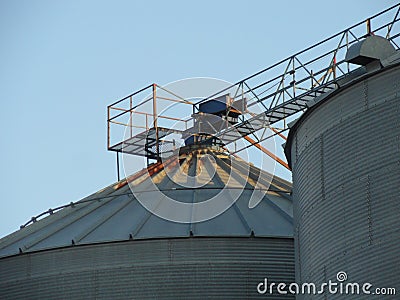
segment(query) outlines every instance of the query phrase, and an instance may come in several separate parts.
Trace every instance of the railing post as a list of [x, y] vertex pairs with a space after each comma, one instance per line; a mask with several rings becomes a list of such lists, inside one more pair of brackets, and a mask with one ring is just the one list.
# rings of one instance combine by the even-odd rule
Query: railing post
[[372, 20], [368, 19], [366, 21], [367, 30], [367, 34], [370, 35], [371, 35], [371, 21]]
[[313, 89], [314, 85], [314, 79], [313, 70], [310, 71], [311, 77], [310, 75], [311, 83], [311, 89]]
[[333, 72], [333, 77], [335, 81], [336, 79], [336, 52], [333, 59], [333, 64], [332, 68]]
[[[349, 48], [349, 40], [348, 35], [349, 31], [346, 31], [346, 54]], [[346, 62], [347, 66], [347, 71], [350, 72], [350, 63], [348, 62]]]
[[130, 136], [132, 139], [133, 134], [132, 119], [132, 96], [130, 96], [130, 123], [129, 121], [130, 129]]
[[160, 159], [159, 142], [159, 138], [157, 122], [157, 113], [156, 98], [157, 100], [156, 92], [156, 88], [157, 86], [154, 82], [152, 87], [153, 93], [153, 126], [155, 129], [156, 145], [157, 161], [161, 160]]
[[296, 86], [295, 75], [295, 60], [293, 56], [292, 58], [292, 67], [293, 79], [292, 83], [293, 81], [293, 95], [295, 98], [296, 94], [296, 88], [295, 84]]
[[110, 147], [110, 106], [108, 106], [107, 109], [107, 149], [111, 148]]

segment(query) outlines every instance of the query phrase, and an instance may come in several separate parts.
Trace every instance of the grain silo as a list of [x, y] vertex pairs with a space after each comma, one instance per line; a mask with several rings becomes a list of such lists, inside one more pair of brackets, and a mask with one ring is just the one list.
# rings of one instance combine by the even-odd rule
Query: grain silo
[[[271, 180], [271, 175], [227, 154], [216, 146], [196, 147], [180, 153], [180, 163], [175, 168], [181, 167], [184, 172], [194, 174], [213, 167], [215, 172], [206, 185], [195, 189], [183, 188], [184, 174], [178, 171], [172, 179], [166, 175], [163, 162], [155, 163], [144, 170], [151, 173], [151, 178], [143, 176], [143, 171], [128, 178], [138, 188], [146, 186], [148, 180], [156, 178], [157, 185], [167, 194], [177, 200], [200, 202], [224, 188], [233, 190], [241, 186], [237, 180], [241, 178], [247, 178], [247, 182], [238, 200], [222, 214], [208, 221], [195, 223], [176, 223], [159, 218], [145, 209], [133, 195], [126, 181], [122, 180], [80, 201], [68, 204], [58, 209], [45, 212], [46, 217], [34, 219], [18, 231], [0, 240], [0, 299], [190, 299], [220, 298], [229, 299], [250, 299], [258, 297], [257, 284], [266, 276], [275, 281], [292, 282], [294, 278], [294, 251], [292, 235], [292, 219], [291, 184], [276, 177]], [[269, 186], [269, 190], [260, 204], [251, 210], [248, 205], [256, 181], [263, 187]], [[236, 179], [226, 186], [227, 172], [231, 172]], [[246, 168], [250, 169], [248, 179], [244, 172]], [[295, 299], [291, 295], [279, 299]]]
[[[23, 225], [20, 230], [0, 240], [0, 299], [69, 299], [73, 298], [96, 299], [172, 299], [191, 298], [249, 299], [262, 297], [266, 299], [294, 299], [296, 292], [257, 294], [257, 288], [267, 277], [269, 282], [291, 284], [311, 283], [318, 286], [331, 281], [348, 281], [362, 284], [368, 282], [375, 287], [399, 289], [400, 267], [399, 253], [400, 131], [399, 115], [400, 109], [400, 3], [366, 20], [368, 32], [364, 33], [364, 21], [354, 25], [197, 102], [170, 92], [164, 87], [152, 84], [108, 106], [108, 150], [117, 152], [118, 182], [80, 201], [46, 211]], [[284, 167], [293, 169], [294, 187], [288, 182], [239, 158], [235, 155], [253, 145]], [[120, 153], [147, 157], [148, 168], [119, 181]], [[221, 202], [229, 204], [226, 209], [210, 218], [197, 218], [203, 210], [194, 209], [198, 203], [206, 203], [222, 192]], [[276, 136], [285, 140], [286, 162], [260, 144]], [[360, 295], [343, 295], [326, 291], [322, 294], [300, 293], [297, 299], [361, 299]], [[178, 116], [162, 114], [169, 108], [160, 108], [159, 99], [188, 107], [190, 112], [182, 117], [183, 107], [171, 109]], [[190, 208], [184, 212], [168, 207], [166, 216], [160, 213], [167, 199]], [[123, 129], [124, 139], [112, 140], [113, 125]], [[176, 214], [185, 217], [179, 222], [175, 220]], [[182, 143], [176, 143], [175, 135], [179, 135]], [[283, 134], [290, 129], [289, 137]]]
[[[393, 287], [399, 290], [400, 266], [400, 130], [399, 114], [400, 110], [400, 54], [389, 41], [382, 37], [370, 35], [351, 46], [346, 55], [347, 62], [362, 66], [351, 75], [338, 82], [337, 90], [316, 98], [308, 110], [292, 126], [286, 146], [286, 153], [293, 172], [293, 191], [296, 251], [296, 281], [322, 283], [330, 279], [335, 280], [338, 272], [347, 272], [348, 282], [370, 283], [375, 287]], [[328, 294], [326, 299], [335, 299], [341, 295]], [[360, 295], [349, 296], [345, 299], [360, 299]]]

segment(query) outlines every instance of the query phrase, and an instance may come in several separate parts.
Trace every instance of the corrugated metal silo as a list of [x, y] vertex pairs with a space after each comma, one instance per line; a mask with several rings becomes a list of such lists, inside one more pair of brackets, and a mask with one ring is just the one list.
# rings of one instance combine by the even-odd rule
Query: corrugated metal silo
[[[295, 124], [291, 129], [285, 150], [293, 172], [293, 190], [296, 256], [296, 281], [320, 283], [336, 280], [337, 272], [347, 272], [348, 282], [370, 283], [375, 287], [395, 287], [399, 292], [400, 264], [400, 123], [400, 56], [386, 44], [383, 56], [372, 54], [384, 38], [371, 36], [350, 49], [347, 56], [349, 61], [365, 65], [354, 73], [353, 79], [340, 82], [337, 90], [320, 98]], [[302, 296], [306, 299], [336, 299], [344, 296], [336, 294], [327, 294], [316, 296]], [[361, 299], [360, 295], [349, 296], [345, 299]], [[385, 299], [398, 299], [387, 295]], [[368, 44], [376, 44], [371, 49]]]
[[[294, 249], [292, 235], [292, 204], [290, 196], [291, 184], [276, 177], [272, 181], [269, 190], [259, 205], [250, 210], [248, 204], [255, 182], [260, 175], [259, 184], [265, 187], [270, 175], [250, 165], [250, 175], [246, 186], [238, 200], [222, 214], [208, 221], [184, 224], [167, 221], [152, 214], [143, 208], [123, 181], [108, 187], [82, 200], [64, 207], [0, 240], [0, 299], [203, 299], [207, 298], [240, 299], [258, 298], [257, 284], [266, 277], [277, 282], [292, 282], [294, 278]], [[196, 189], [181, 189], [180, 172], [172, 179], [165, 174], [162, 164], [158, 164], [157, 170], [152, 176], [157, 176], [158, 186], [171, 196], [184, 201], [202, 201], [210, 194], [215, 193], [224, 187], [228, 168], [237, 176], [243, 176], [243, 169], [249, 165], [211, 147], [194, 150], [180, 156], [181, 167], [189, 173], [196, 174], [201, 166], [206, 167], [209, 162], [205, 157], [212, 156], [216, 170], [210, 183]], [[142, 177], [134, 175], [137, 186], [146, 184]], [[227, 189], [235, 189], [237, 184], [233, 180]], [[278, 297], [270, 299], [294, 299], [294, 296]]]

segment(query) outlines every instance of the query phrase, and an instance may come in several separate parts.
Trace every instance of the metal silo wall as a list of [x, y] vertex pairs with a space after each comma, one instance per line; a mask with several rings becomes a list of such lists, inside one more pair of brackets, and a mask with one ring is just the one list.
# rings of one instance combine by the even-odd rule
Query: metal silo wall
[[[395, 287], [400, 294], [400, 120], [400, 69], [398, 66], [378, 73], [343, 89], [310, 112], [301, 122], [294, 133], [291, 148], [291, 155], [293, 171], [293, 194], [295, 231], [296, 281], [321, 283], [336, 279], [336, 274], [340, 271], [346, 272], [348, 276], [347, 282], [369, 282], [376, 287]], [[298, 297], [298, 299], [347, 299], [377, 299], [372, 296], [328, 295]], [[397, 299], [398, 296], [384, 296], [384, 299]]]
[[289, 283], [294, 281], [294, 255], [293, 238], [226, 238], [193, 238], [141, 240], [72, 247], [23, 254], [0, 259], [0, 299], [207, 299], [260, 299], [294, 299], [293, 296], [277, 296], [273, 297], [257, 294], [257, 284], [266, 277], [270, 280]]

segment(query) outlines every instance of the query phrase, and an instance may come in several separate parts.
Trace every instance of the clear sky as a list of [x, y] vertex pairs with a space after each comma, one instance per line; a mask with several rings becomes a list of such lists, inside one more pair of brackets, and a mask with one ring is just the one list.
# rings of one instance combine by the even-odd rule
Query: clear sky
[[0, 181], [0, 237], [16, 230], [34, 215], [50, 208], [81, 199], [116, 180], [115, 154], [106, 150], [106, 105], [152, 82], [163, 84], [190, 77], [210, 77], [235, 82], [394, 4], [389, 0], [317, 1], [105, 1], [100, 0], [84, 1], [28, 1], [0, 0], [0, 91], [1, 109], [0, 128], [1, 132]]

